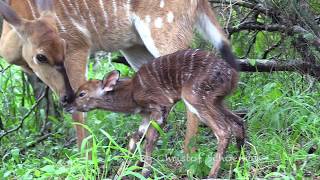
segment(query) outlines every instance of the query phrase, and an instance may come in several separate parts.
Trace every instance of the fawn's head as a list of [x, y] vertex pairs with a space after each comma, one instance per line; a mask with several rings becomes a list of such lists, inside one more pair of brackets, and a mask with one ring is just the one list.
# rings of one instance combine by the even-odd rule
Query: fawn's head
[[91, 80], [80, 86], [75, 95], [75, 99], [74, 100], [67, 109], [67, 111], [72, 112], [76, 110], [77, 111], [85, 112], [98, 108], [103, 104], [106, 110], [109, 106], [110, 108], [108, 109], [113, 109], [114, 100], [114, 96], [113, 92], [116, 84], [119, 79], [120, 75], [119, 71], [115, 70], [105, 76], [103, 80]]
[[34, 20], [29, 20], [19, 17], [12, 8], [2, 1], [0, 1], [0, 13], [16, 32], [21, 39], [22, 45], [22, 56], [34, 73], [62, 98], [60, 99], [64, 105], [67, 101], [72, 101], [74, 94], [71, 87], [64, 64], [66, 49], [66, 41], [60, 37], [56, 24], [55, 13], [53, 9], [53, 4], [52, 0], [38, 0], [37, 5], [40, 15], [40, 17]]

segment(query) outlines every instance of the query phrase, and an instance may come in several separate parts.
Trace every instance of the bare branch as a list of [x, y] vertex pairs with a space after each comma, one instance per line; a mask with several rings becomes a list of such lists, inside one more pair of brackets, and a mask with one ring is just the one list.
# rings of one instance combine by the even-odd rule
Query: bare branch
[[245, 1], [241, 0], [243, 1], [235, 0], [209, 0], [210, 3], [225, 4], [229, 4], [241, 6], [246, 8], [253, 9], [260, 12], [261, 13], [266, 14], [264, 15], [268, 15], [272, 12], [270, 10], [266, 8], [261, 4], [256, 4], [249, 2]]
[[30, 143], [25, 147], [20, 150], [20, 151], [23, 155], [25, 152], [26, 151], [30, 148], [34, 147], [38, 144], [42, 142], [54, 134], [55, 133], [49, 133], [47, 134], [46, 134], [40, 137], [34, 141]]
[[275, 24], [270, 24], [266, 25], [264, 24], [260, 24], [249, 22], [247, 23], [243, 23], [235, 27], [228, 27], [228, 32], [232, 33], [239, 32], [245, 30], [260, 31], [277, 32], [284, 32], [288, 31], [288, 27], [284, 26], [285, 25]]
[[[245, 72], [266, 72], [281, 71], [285, 71], [298, 72], [302, 74], [307, 74], [314, 77], [319, 80], [320, 78], [320, 65], [315, 64], [300, 60], [278, 61], [280, 60], [265, 60], [259, 59], [252, 61], [251, 59], [251, 61], [247, 59], [240, 59], [237, 61], [240, 68], [240, 71]], [[253, 65], [249, 62], [254, 62]]]
[[36, 102], [25, 115], [21, 118], [20, 123], [18, 126], [14, 128], [4, 132], [5, 133], [0, 134], [0, 142], [1, 140], [1, 139], [9, 134], [18, 130], [23, 126], [25, 120], [30, 116], [33, 111], [34, 113], [34, 111], [41, 101], [43, 98], [44, 100], [45, 94], [46, 96], [46, 92], [45, 90], [41, 96], [40, 96]]

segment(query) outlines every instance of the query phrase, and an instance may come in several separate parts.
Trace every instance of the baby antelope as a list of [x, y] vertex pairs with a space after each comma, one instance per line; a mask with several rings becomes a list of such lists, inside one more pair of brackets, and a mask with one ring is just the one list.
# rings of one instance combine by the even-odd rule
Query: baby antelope
[[139, 113], [145, 118], [140, 126], [138, 131], [134, 134], [129, 143], [129, 150], [134, 151], [136, 144], [145, 132], [145, 155], [143, 175], [150, 176], [151, 154], [155, 144], [159, 135], [156, 129], [151, 126], [149, 127], [150, 120], [156, 121], [162, 128], [165, 124], [168, 114], [175, 103], [180, 100], [184, 102], [187, 108], [199, 118], [199, 120], [211, 128], [218, 141], [217, 150], [214, 163], [210, 172], [209, 177], [217, 177], [221, 162], [232, 134], [235, 136], [239, 150], [244, 143], [245, 132], [242, 119], [235, 115], [223, 105], [224, 98], [228, 95], [236, 88], [238, 80], [238, 74], [235, 62], [226, 62], [216, 58], [209, 52], [198, 50], [183, 50], [172, 54], [160, 57], [150, 63], [143, 65], [132, 79], [119, 79], [120, 75], [118, 71], [112, 71], [102, 80], [91, 80], [81, 86], [76, 93], [76, 98], [69, 108], [70, 111], [76, 110], [85, 112], [94, 109], [103, 109], [111, 111], [127, 113]]

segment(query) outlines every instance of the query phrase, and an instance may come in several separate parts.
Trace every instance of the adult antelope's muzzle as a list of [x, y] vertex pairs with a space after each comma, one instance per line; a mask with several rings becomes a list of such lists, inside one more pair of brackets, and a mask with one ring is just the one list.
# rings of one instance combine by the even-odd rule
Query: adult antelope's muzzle
[[69, 104], [70, 104], [74, 101], [75, 97], [75, 95], [70, 83], [66, 70], [64, 66], [65, 65], [59, 65], [58, 67], [57, 65], [57, 70], [62, 74], [64, 82], [65, 87], [65, 91], [63, 95], [60, 98], [60, 102], [63, 106], [64, 108]]

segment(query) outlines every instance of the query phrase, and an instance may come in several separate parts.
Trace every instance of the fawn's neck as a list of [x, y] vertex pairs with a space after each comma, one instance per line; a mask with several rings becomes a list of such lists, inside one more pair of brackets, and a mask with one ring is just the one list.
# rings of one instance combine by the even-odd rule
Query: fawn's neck
[[[116, 112], [129, 113], [131, 114], [140, 112], [140, 108], [138, 104], [134, 101], [133, 96], [132, 79], [127, 79], [129, 80], [119, 80], [114, 90], [114, 91], [108, 93], [111, 93], [104, 96], [98, 104], [98, 108], [104, 109]], [[110, 96], [112, 97], [111, 102], [106, 100], [106, 99], [110, 100]]]

